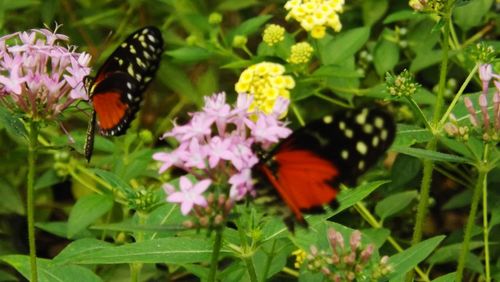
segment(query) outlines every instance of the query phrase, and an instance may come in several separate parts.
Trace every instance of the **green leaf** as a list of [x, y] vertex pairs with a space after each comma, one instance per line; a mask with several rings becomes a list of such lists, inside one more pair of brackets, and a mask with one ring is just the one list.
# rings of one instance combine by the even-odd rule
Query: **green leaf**
[[428, 50], [426, 53], [422, 52], [418, 53], [411, 63], [409, 70], [414, 73], [431, 66], [436, 64], [440, 62], [442, 58], [442, 51], [440, 50]]
[[250, 7], [258, 2], [255, 0], [240, 0], [236, 1], [232, 0], [226, 0], [219, 4], [214, 10], [217, 11], [235, 11]]
[[500, 224], [500, 206], [495, 206], [497, 207], [492, 208], [491, 213], [491, 218], [489, 223], [489, 227], [490, 229], [495, 226], [495, 225]]
[[[71, 263], [86, 264], [110, 264], [133, 263], [158, 263], [175, 264], [205, 262], [211, 260], [213, 241], [203, 238], [175, 237], [169, 237], [129, 244], [121, 246], [107, 247], [102, 249], [71, 257], [67, 261]], [[228, 255], [233, 253], [227, 249], [221, 248], [221, 256]]]
[[24, 205], [20, 194], [18, 190], [5, 180], [0, 178], [0, 214], [6, 214], [15, 213], [20, 215], [24, 215], [25, 213]]
[[412, 20], [419, 19], [424, 17], [426, 16], [415, 12], [411, 10], [402, 10], [393, 13], [389, 15], [384, 19], [383, 23], [385, 24], [389, 24], [394, 22]]
[[35, 190], [38, 190], [49, 187], [55, 184], [62, 182], [62, 180], [57, 174], [55, 170], [51, 168], [46, 171], [39, 177], [36, 180], [35, 187], [34, 185]]
[[370, 27], [361, 27], [359, 28], [355, 28], [341, 33], [337, 36], [331, 39], [326, 43], [324, 47], [319, 50], [323, 65], [327, 65], [338, 64], [344, 60], [352, 56], [362, 48], [365, 44], [369, 38], [370, 34]]
[[72, 260], [76, 257], [77, 258], [83, 256], [91, 255], [92, 253], [100, 250], [106, 248], [114, 246], [110, 243], [92, 238], [83, 238], [85, 239], [80, 239], [72, 242], [63, 249], [53, 260], [54, 263], [65, 264]]
[[401, 124], [397, 124], [397, 134], [394, 142], [392, 147], [408, 147], [414, 144], [427, 142], [432, 139], [432, 134], [425, 128], [413, 125]]
[[432, 282], [444, 282], [455, 281], [456, 272], [452, 272], [452, 273], [447, 274], [439, 277], [431, 281]]
[[325, 77], [325, 78], [329, 77], [350, 78], [360, 78], [363, 76], [358, 72], [350, 68], [346, 68], [345, 66], [339, 65], [324, 65], [326, 66], [321, 66], [317, 69], [311, 74], [311, 77], [321, 77], [321, 78]]
[[22, 137], [27, 138], [28, 134], [24, 125], [20, 119], [20, 118], [15, 115], [3, 107], [0, 107], [0, 122], [6, 129], [8, 133], [14, 136]]
[[368, 196], [379, 187], [384, 184], [389, 182], [387, 181], [375, 181], [373, 182], [365, 183], [361, 185], [354, 189], [344, 190], [338, 195], [338, 200], [340, 204], [339, 208], [335, 209], [334, 213], [329, 215], [330, 216], [337, 214], [346, 209], [354, 205]]
[[370, 241], [374, 243], [377, 248], [379, 248], [385, 243], [391, 232], [389, 229], [381, 228], [374, 228], [370, 229], [365, 229], [361, 230], [363, 234], [370, 238], [369, 242]]
[[410, 185], [410, 187], [415, 187], [415, 182], [411, 183], [417, 176], [420, 173], [422, 166], [421, 160], [413, 157], [402, 154], [399, 154], [396, 159], [392, 167], [391, 172], [391, 176], [390, 191]]
[[20, 9], [25, 8], [32, 6], [35, 6], [40, 4], [40, 1], [36, 0], [17, 0], [15, 1], [2, 1], [2, 9], [5, 11]]
[[[462, 245], [461, 243], [446, 246], [439, 249], [430, 257], [429, 256], [428, 262], [432, 264], [443, 264], [453, 262], [455, 262], [459, 256], [461, 251]], [[465, 267], [478, 273], [482, 273], [484, 272], [482, 263], [480, 258], [473, 253], [469, 252], [465, 261]], [[470, 249], [473, 250], [484, 246], [483, 242], [478, 241], [474, 242], [474, 241], [470, 243]]]
[[[76, 278], [78, 281], [95, 282], [103, 281], [99, 277], [88, 268], [76, 265], [64, 265], [64, 267], [53, 263], [49, 260], [45, 259], [37, 259], [38, 273], [38, 282], [73, 282]], [[21, 255], [9, 255], [7, 256], [0, 257], [0, 259], [13, 267], [27, 279], [30, 279], [31, 272], [30, 267], [30, 261], [29, 256]]]
[[270, 15], [262, 15], [260, 16], [254, 17], [238, 25], [238, 27], [230, 31], [227, 42], [232, 42], [233, 38], [237, 35], [247, 36], [256, 32], [269, 20], [273, 17]]
[[375, 213], [384, 220], [385, 219], [399, 212], [408, 206], [413, 200], [417, 198], [418, 193], [415, 189], [411, 191], [407, 191], [394, 194], [378, 202], [375, 208]]
[[409, 271], [416, 266], [433, 252], [433, 251], [440, 243], [446, 236], [437, 236], [421, 242], [409, 248], [402, 252], [390, 257], [389, 260], [389, 264], [393, 266], [394, 271], [387, 277], [390, 279], [400, 275]]
[[388, 0], [366, 0], [362, 2], [362, 13], [363, 17], [364, 25], [369, 26], [371, 26], [381, 19], [387, 10], [388, 6]]
[[165, 86], [166, 86], [175, 92], [180, 94], [181, 96], [185, 96], [188, 100], [198, 105], [202, 105], [202, 98], [197, 92], [191, 81], [187, 76], [185, 72], [181, 68], [174, 65], [163, 62], [160, 66], [157, 77], [168, 77], [168, 83], [165, 79]]
[[393, 42], [388, 41], [382, 38], [377, 44], [374, 51], [374, 65], [377, 72], [381, 77], [384, 74], [388, 71], [392, 71], [393, 69], [399, 61], [400, 56], [399, 55], [399, 48], [397, 44]]
[[[65, 221], [56, 221], [54, 222], [38, 222], [34, 225], [40, 229], [51, 234], [53, 234], [62, 238], [68, 238], [67, 233], [68, 235], [67, 228], [67, 222]], [[92, 236], [92, 234], [89, 230], [85, 229], [78, 233], [73, 236], [72, 239], [86, 238]]]
[[470, 163], [470, 160], [459, 156], [444, 153], [422, 149], [418, 148], [398, 147], [393, 146], [391, 150], [419, 158], [430, 159], [436, 161], [451, 162], [466, 163]]
[[465, 207], [470, 205], [472, 197], [472, 190], [470, 189], [466, 189], [468, 190], [465, 190], [460, 193], [453, 195], [451, 198], [446, 204], [442, 206], [442, 210], [448, 210]]
[[67, 230], [68, 237], [71, 238], [76, 234], [84, 229], [89, 225], [95, 221], [111, 209], [113, 205], [113, 198], [109, 196], [105, 195], [94, 194], [90, 194], [79, 199], [73, 207], [69, 215]]
[[174, 58], [174, 61], [181, 63], [197, 63], [201, 61], [206, 60], [212, 57], [214, 54], [206, 49], [194, 46], [188, 46], [164, 52], [168, 55]]
[[469, 4], [456, 7], [453, 11], [453, 15], [454, 21], [462, 30], [466, 31], [474, 27], [482, 25], [484, 22], [484, 18], [490, 9], [493, 3], [493, 0], [473, 0]]
[[130, 187], [130, 185], [117, 175], [111, 172], [105, 170], [99, 169], [95, 168], [97, 169], [92, 169], [93, 172], [102, 179], [109, 184], [112, 188], [117, 190], [127, 195], [133, 191], [132, 187]]

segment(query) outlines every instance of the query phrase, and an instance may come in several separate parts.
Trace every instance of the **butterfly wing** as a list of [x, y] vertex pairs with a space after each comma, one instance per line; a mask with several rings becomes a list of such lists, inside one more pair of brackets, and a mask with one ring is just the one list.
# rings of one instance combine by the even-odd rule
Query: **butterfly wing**
[[296, 131], [276, 147], [269, 159], [260, 162], [256, 168], [263, 177], [265, 181], [271, 185], [293, 214], [295, 220], [306, 226], [302, 213], [322, 211], [322, 206], [326, 204], [334, 205], [340, 183], [354, 183], [357, 177], [370, 168], [390, 146], [394, 138], [395, 126], [391, 116], [385, 112], [377, 109], [360, 108], [353, 110], [339, 111], [332, 115], [310, 123]]
[[154, 27], [145, 27], [131, 34], [109, 57], [98, 72], [91, 86], [89, 91], [92, 102], [97, 115], [97, 121], [101, 134], [106, 135], [121, 135], [126, 131], [138, 110], [142, 98], [142, 94], [150, 82], [158, 68], [163, 47], [163, 42], [160, 31]]

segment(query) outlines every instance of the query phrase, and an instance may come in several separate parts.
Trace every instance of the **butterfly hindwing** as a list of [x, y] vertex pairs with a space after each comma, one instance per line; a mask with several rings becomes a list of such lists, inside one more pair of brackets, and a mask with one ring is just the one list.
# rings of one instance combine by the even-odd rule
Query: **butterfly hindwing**
[[[339, 183], [354, 183], [357, 177], [374, 165], [393, 142], [395, 131], [395, 126], [391, 116], [382, 110], [366, 108], [339, 111], [330, 116], [309, 123], [304, 127], [294, 132], [274, 149], [269, 156], [257, 165], [254, 171], [262, 175], [261, 180], [273, 186], [278, 195], [285, 203], [297, 222], [306, 225], [302, 213], [322, 211], [322, 206], [326, 204], [335, 205]], [[293, 223], [288, 225], [293, 228]]]

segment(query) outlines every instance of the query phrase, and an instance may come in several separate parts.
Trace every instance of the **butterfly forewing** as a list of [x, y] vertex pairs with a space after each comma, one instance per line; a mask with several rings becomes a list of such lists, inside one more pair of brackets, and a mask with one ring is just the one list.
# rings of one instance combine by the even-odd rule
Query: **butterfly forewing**
[[[295, 132], [277, 146], [268, 158], [261, 161], [254, 170], [262, 176], [261, 180], [274, 188], [278, 195], [285, 203], [299, 223], [306, 224], [301, 213], [322, 211], [322, 206], [326, 204], [335, 204], [339, 183], [354, 183], [357, 177], [373, 166], [389, 147], [394, 139], [395, 127], [392, 117], [382, 110], [366, 108], [357, 108], [359, 109], [339, 111], [320, 120], [313, 121]], [[293, 228], [293, 224], [288, 226]]]
[[90, 96], [92, 100], [94, 108], [97, 114], [97, 120], [101, 134], [106, 135], [119, 135], [124, 133], [130, 124], [138, 110], [142, 97], [143, 92], [152, 79], [159, 65], [163, 48], [163, 42], [160, 31], [154, 27], [145, 27], [133, 33], [121, 44], [117, 48], [109, 57], [98, 72], [93, 82], [90, 87]]
[[87, 161], [91, 159], [94, 138], [93, 137], [96, 119], [100, 134], [107, 135], [119, 135], [124, 134], [138, 111], [142, 98], [142, 94], [153, 78], [159, 66], [163, 49], [163, 40], [160, 31], [155, 27], [145, 27], [131, 34], [107, 59], [97, 73], [95, 78], [86, 78], [85, 82], [93, 107], [93, 114], [89, 126], [84, 150]]

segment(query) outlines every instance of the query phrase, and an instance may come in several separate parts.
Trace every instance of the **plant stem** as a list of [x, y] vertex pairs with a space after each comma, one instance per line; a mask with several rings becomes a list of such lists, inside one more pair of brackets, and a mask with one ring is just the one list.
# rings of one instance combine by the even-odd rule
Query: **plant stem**
[[[130, 263], [131, 275], [131, 282], [136, 282], [140, 281], [140, 276], [143, 264], [141, 263], [132, 263], [131, 265]], [[143, 212], [139, 211], [138, 210], [137, 214], [139, 222], [138, 221], [139, 226], [143, 226], [145, 223], [147, 218], [147, 214]], [[136, 232], [135, 237], [135, 242], [140, 242], [144, 241], [144, 231], [140, 230]]]
[[210, 272], [209, 270], [208, 281], [212, 282], [216, 281], [216, 278], [218, 263], [219, 256], [221, 247], [222, 247], [222, 235], [223, 229], [218, 227], [215, 231], [215, 236], [213, 249], [211, 261]]
[[[485, 282], [490, 282], [491, 280], [490, 258], [489, 251], [489, 232], [488, 219], [487, 188], [487, 173], [485, 173], [484, 178], [482, 182], [483, 190], [483, 228], [485, 255]], [[488, 148], [488, 144], [486, 144], [485, 148], [485, 152], [487, 152]], [[485, 160], [486, 162], [486, 157]]]
[[[446, 22], [443, 28], [442, 48], [443, 52], [440, 70], [439, 84], [433, 116], [432, 123], [433, 127], [431, 131], [434, 137], [429, 142], [426, 147], [426, 150], [435, 151], [437, 147], [437, 134], [439, 134], [436, 128], [440, 119], [441, 114], [444, 103], [444, 94], [446, 85], [446, 81], [448, 64], [449, 42], [450, 33], [451, 7], [453, 3], [453, 0], [448, 0], [446, 4], [445, 11], [443, 17]], [[420, 191], [420, 197], [412, 241], [412, 245], [415, 245], [421, 241], [423, 226], [427, 213], [432, 177], [434, 166], [434, 162], [429, 159], [423, 159], [423, 173]], [[414, 272], [410, 271], [405, 280], [409, 282], [413, 281]]]
[[27, 191], [27, 214], [28, 228], [29, 250], [30, 257], [31, 277], [30, 281], [34, 282], [38, 282], [38, 277], [36, 257], [35, 227], [34, 210], [35, 208], [34, 197], [35, 163], [36, 163], [37, 153], [38, 124], [34, 121], [30, 121], [29, 124], [30, 128], [29, 137], [28, 160], [28, 168]]
[[455, 281], [462, 281], [463, 273], [465, 265], [465, 261], [467, 256], [469, 252], [469, 248], [472, 231], [479, 202], [481, 198], [481, 194], [485, 183], [488, 170], [480, 166], [479, 169], [479, 173], [476, 184], [474, 189], [473, 196], [468, 219], [467, 221], [465, 233], [459, 258]]

